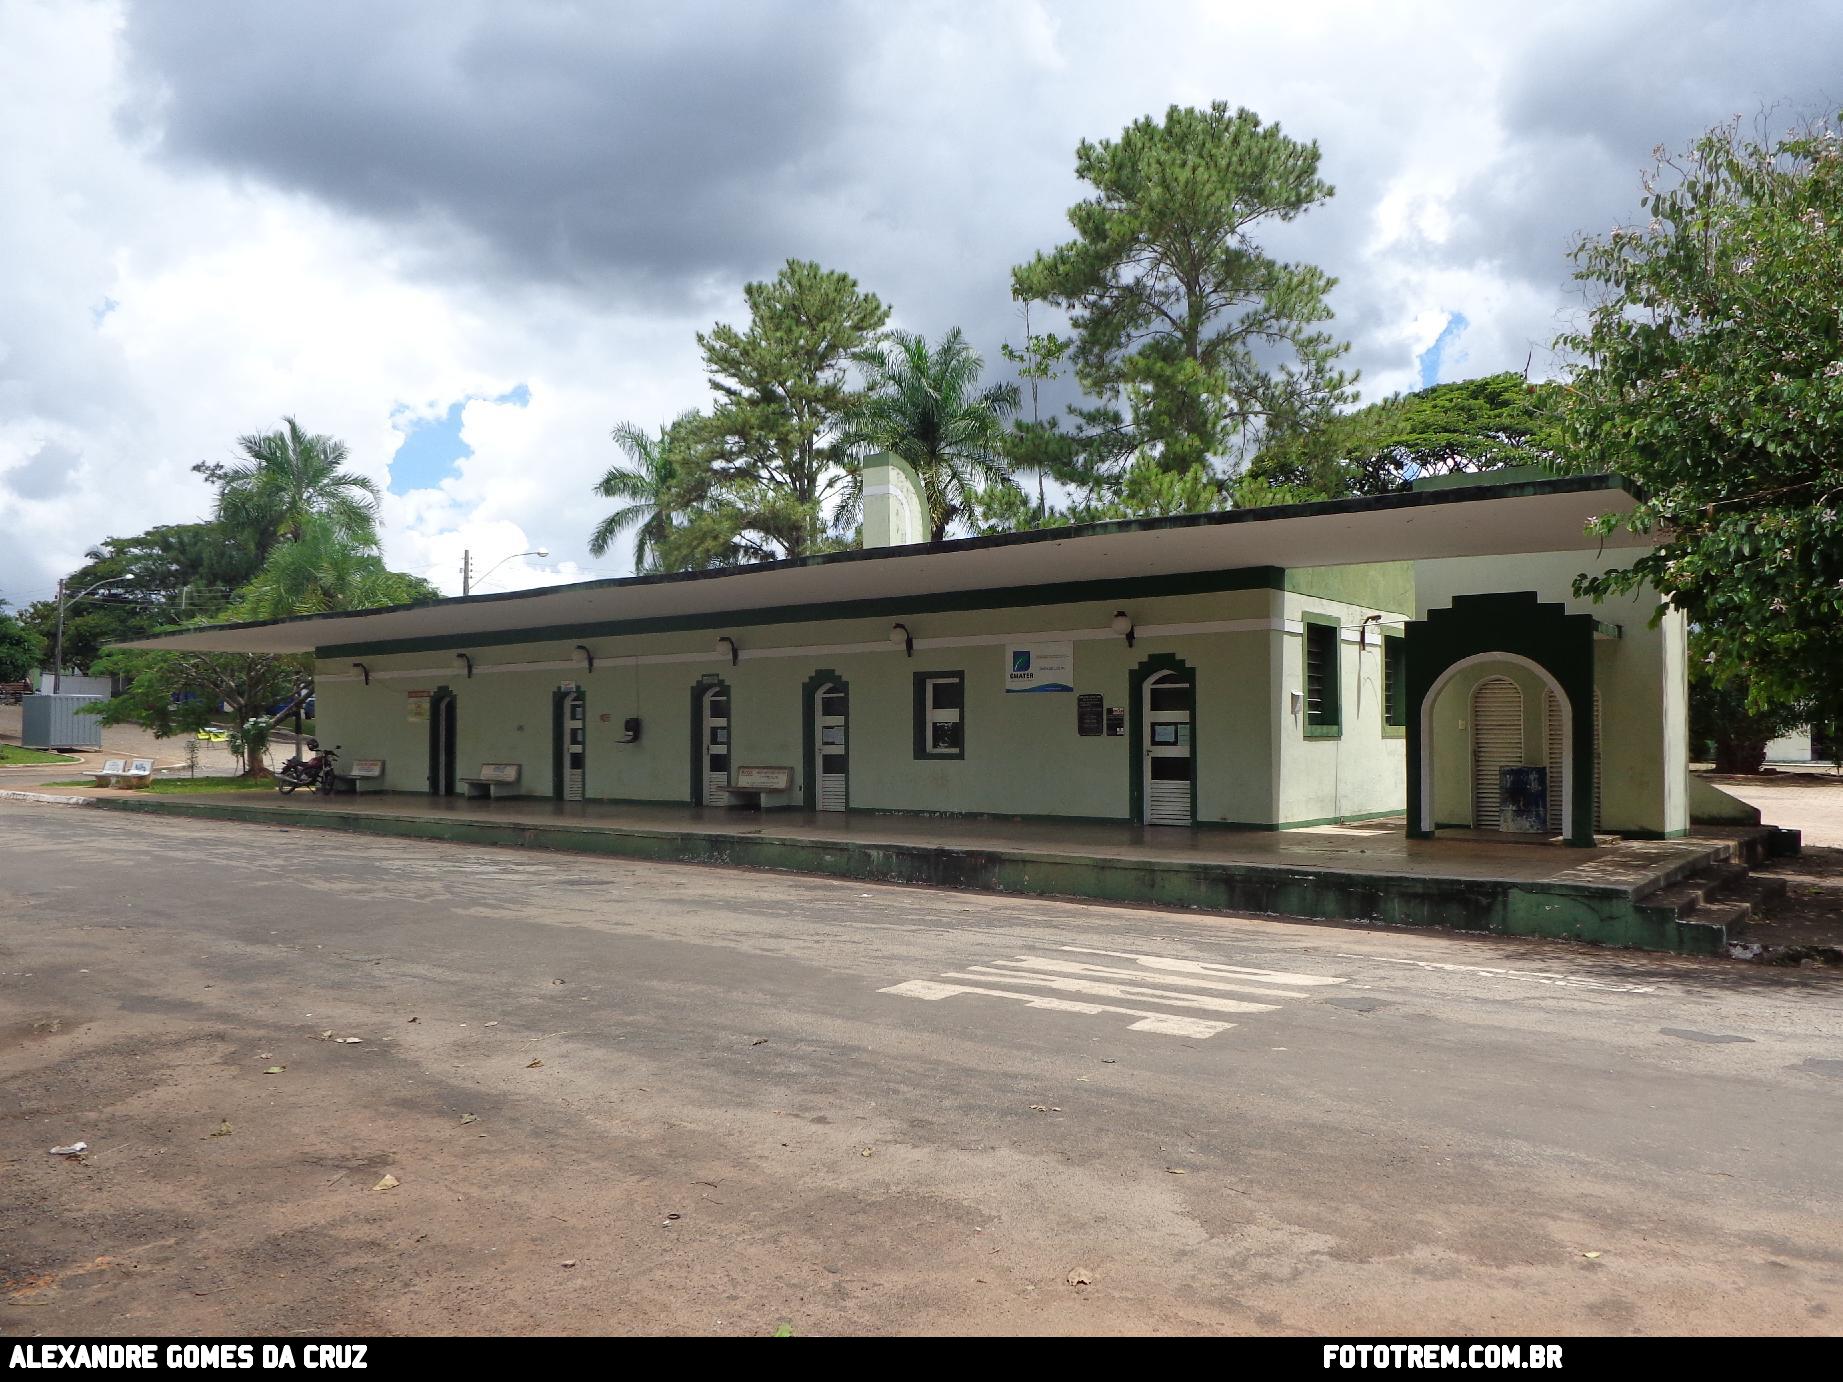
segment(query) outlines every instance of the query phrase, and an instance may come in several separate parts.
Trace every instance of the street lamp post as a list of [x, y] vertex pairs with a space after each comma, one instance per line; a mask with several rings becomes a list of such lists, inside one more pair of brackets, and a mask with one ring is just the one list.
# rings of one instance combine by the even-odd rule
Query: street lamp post
[[[525, 556], [536, 556], [546, 559], [550, 554], [548, 549], [536, 549], [529, 551], [512, 554], [498, 561], [477, 579], [482, 581], [500, 566], [511, 560]], [[476, 581], [472, 574], [471, 550], [464, 550], [463, 571], [463, 596], [471, 595], [471, 590]]]
[[112, 582], [106, 580], [95, 583], [67, 599], [64, 594], [65, 584], [64, 579], [59, 579], [57, 586], [57, 615], [54, 648], [53, 694], [60, 694], [63, 653], [63, 639], [66, 605]]

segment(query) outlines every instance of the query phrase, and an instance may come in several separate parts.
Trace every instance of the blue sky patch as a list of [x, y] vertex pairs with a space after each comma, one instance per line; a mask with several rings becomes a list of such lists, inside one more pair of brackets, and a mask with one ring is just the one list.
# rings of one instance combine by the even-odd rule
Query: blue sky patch
[[[462, 438], [462, 416], [465, 404], [478, 396], [470, 396], [454, 403], [441, 418], [411, 418], [399, 422], [405, 435], [390, 463], [389, 492], [401, 495], [417, 489], [438, 488], [442, 481], [456, 474], [459, 462], [474, 453]], [[530, 392], [527, 384], [521, 383], [509, 391], [488, 401], [522, 407], [529, 404]], [[403, 419], [407, 409], [398, 408], [398, 418]]]
[[[1420, 373], [1420, 385], [1422, 389], [1430, 388], [1441, 382], [1441, 372], [1447, 350], [1457, 342], [1469, 325], [1467, 318], [1460, 312], [1451, 312], [1448, 317], [1447, 323], [1433, 343], [1416, 358]], [[1457, 365], [1463, 361], [1465, 352], [1458, 352], [1453, 363]]]

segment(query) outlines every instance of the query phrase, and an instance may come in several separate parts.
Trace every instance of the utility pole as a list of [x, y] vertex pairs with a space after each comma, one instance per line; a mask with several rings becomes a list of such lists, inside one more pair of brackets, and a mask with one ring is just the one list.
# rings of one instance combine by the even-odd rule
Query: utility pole
[[464, 549], [463, 560], [463, 597], [471, 593], [471, 554], [470, 549]]
[[57, 616], [54, 652], [53, 694], [59, 694], [61, 687], [61, 671], [63, 656], [64, 596], [65, 582], [61, 577], [57, 584]]

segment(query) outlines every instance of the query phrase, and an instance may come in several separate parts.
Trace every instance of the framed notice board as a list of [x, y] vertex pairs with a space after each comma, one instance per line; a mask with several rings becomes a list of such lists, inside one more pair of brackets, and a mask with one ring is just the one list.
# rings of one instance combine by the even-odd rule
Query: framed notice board
[[1099, 737], [1103, 735], [1105, 707], [1103, 694], [1095, 693], [1078, 694], [1077, 703], [1077, 726], [1079, 735], [1085, 737]]

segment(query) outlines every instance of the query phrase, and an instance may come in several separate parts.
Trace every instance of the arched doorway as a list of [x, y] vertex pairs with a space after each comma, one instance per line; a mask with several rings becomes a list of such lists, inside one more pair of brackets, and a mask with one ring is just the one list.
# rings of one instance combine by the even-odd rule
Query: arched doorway
[[436, 689], [431, 698], [430, 709], [428, 791], [433, 796], [452, 796], [456, 786], [456, 750], [457, 728], [456, 697], [449, 687], [444, 686]]
[[584, 691], [580, 686], [570, 685], [558, 689], [553, 698], [553, 797], [558, 800], [579, 802], [585, 799], [586, 775], [586, 720]]
[[1500, 829], [1501, 769], [1524, 764], [1523, 695], [1516, 683], [1504, 676], [1490, 676], [1479, 682], [1471, 696], [1472, 790], [1472, 821], [1474, 829], [1495, 830]]
[[848, 685], [841, 680], [827, 679], [828, 673], [819, 673], [807, 685], [806, 710], [808, 715], [806, 742], [808, 750], [806, 800], [809, 809], [821, 811], [846, 811], [849, 805]]
[[1141, 753], [1143, 824], [1162, 826], [1192, 826], [1195, 821], [1194, 687], [1186, 673], [1174, 669], [1154, 672], [1146, 678], [1141, 688], [1141, 720], [1143, 731]]
[[732, 700], [730, 690], [724, 682], [702, 682], [694, 690], [692, 803], [696, 805], [722, 806], [726, 804], [731, 778], [731, 752]]
[[[1564, 719], [1559, 701], [1551, 689], [1545, 694], [1546, 744], [1548, 775], [1548, 824], [1552, 831], [1561, 831], [1562, 805], [1566, 798]], [[1602, 827], [1602, 768], [1601, 695], [1597, 686], [1593, 693], [1592, 751], [1594, 768], [1593, 827], [1597, 833]]]

